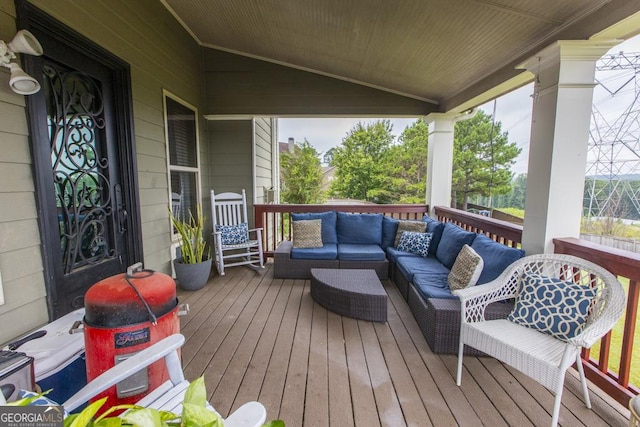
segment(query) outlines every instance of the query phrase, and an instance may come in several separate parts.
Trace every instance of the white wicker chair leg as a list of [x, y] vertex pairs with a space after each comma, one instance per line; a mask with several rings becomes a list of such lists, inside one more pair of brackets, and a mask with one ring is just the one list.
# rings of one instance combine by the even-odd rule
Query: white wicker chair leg
[[558, 384], [555, 391], [555, 401], [553, 410], [552, 417], [551, 427], [555, 427], [558, 425], [559, 417], [559, 413], [561, 406], [561, 402], [562, 394], [564, 386], [564, 372], [558, 381]]
[[459, 347], [458, 359], [457, 372], [457, 378], [456, 380], [457, 386], [461, 386], [461, 380], [463, 364], [464, 344], [461, 340], [460, 342]]
[[587, 381], [584, 372], [582, 361], [579, 352], [576, 357], [576, 363], [578, 371], [580, 375], [584, 399], [585, 404], [587, 408], [591, 409], [591, 404], [588, 389]]

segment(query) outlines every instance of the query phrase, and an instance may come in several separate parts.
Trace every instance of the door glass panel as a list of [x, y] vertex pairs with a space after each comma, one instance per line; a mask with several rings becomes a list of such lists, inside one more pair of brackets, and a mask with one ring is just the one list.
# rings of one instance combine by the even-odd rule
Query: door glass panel
[[108, 225], [112, 215], [112, 205], [108, 172], [109, 163], [104, 144], [104, 107], [100, 83], [83, 73], [48, 64], [43, 68], [52, 168], [62, 254], [63, 272], [68, 274], [87, 265], [96, 264], [115, 255]]

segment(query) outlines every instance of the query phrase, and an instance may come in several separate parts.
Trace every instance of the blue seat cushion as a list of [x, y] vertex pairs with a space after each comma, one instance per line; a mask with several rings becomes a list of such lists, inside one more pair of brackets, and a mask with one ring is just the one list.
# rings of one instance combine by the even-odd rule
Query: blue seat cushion
[[452, 295], [448, 284], [448, 274], [441, 273], [433, 274], [418, 273], [414, 275], [412, 282], [420, 294], [424, 299], [431, 298], [458, 299], [458, 297]]
[[399, 257], [416, 257], [421, 258], [420, 256], [412, 253], [407, 252], [399, 251], [395, 248], [392, 246], [388, 246], [385, 251], [386, 251], [387, 257], [390, 261], [396, 262]]
[[385, 216], [383, 216], [382, 221], [382, 240], [381, 244], [382, 248], [386, 250], [389, 247], [394, 247], [395, 237], [397, 232], [399, 220]]
[[338, 255], [337, 244], [333, 243], [325, 243], [323, 247], [317, 248], [291, 248], [291, 258], [294, 259], [317, 260], [336, 260]]
[[383, 219], [381, 214], [354, 214], [339, 212], [337, 214], [337, 231], [338, 243], [343, 244], [380, 245], [382, 242], [382, 221]]
[[340, 243], [338, 246], [338, 259], [341, 260], [370, 261], [382, 261], [386, 259], [384, 251], [378, 245], [346, 244]]
[[495, 279], [511, 264], [525, 255], [524, 251], [520, 249], [508, 247], [502, 244], [496, 242], [484, 235], [478, 235], [470, 246], [483, 258], [484, 266], [482, 272], [478, 280], [477, 284], [485, 284]]
[[436, 257], [443, 265], [449, 269], [451, 269], [460, 251], [465, 244], [471, 245], [477, 234], [475, 233], [466, 231], [459, 227], [451, 223], [446, 223], [443, 230], [442, 237], [438, 245], [436, 252]]
[[440, 274], [449, 275], [450, 270], [440, 263], [438, 259], [434, 257], [428, 257], [424, 258], [419, 256], [411, 257], [402, 256], [402, 257], [397, 258], [396, 263], [397, 266], [407, 280], [411, 281], [415, 274], [421, 273], [430, 274]]
[[291, 221], [304, 220], [313, 220], [320, 219], [322, 222], [322, 240], [323, 244], [337, 244], [338, 240], [336, 230], [337, 217], [335, 211], [327, 211], [329, 212], [315, 213], [291, 213]]

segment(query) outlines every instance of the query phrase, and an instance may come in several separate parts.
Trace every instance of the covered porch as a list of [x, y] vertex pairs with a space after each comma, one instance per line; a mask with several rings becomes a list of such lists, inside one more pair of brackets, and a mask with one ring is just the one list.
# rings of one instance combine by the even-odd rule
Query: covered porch
[[[269, 419], [281, 419], [289, 426], [363, 426], [534, 425], [550, 424], [554, 395], [533, 380], [489, 357], [465, 357], [462, 387], [455, 385], [456, 355], [433, 354], [427, 344], [407, 304], [391, 280], [382, 281], [389, 297], [388, 323], [367, 322], [337, 315], [314, 303], [310, 295], [308, 280], [274, 279], [270, 262], [265, 272], [259, 274], [247, 268], [231, 268], [223, 278], [215, 277], [200, 292], [180, 292], [181, 301], [191, 304], [190, 314], [182, 320], [182, 332], [187, 338], [182, 354], [186, 377], [191, 379], [204, 375], [211, 403], [225, 416], [247, 400], [258, 400], [265, 405]], [[587, 409], [582, 400], [580, 383], [574, 370], [570, 370], [566, 378], [559, 424], [566, 426], [624, 426], [628, 424], [628, 410], [596, 387], [590, 387], [592, 410]]]

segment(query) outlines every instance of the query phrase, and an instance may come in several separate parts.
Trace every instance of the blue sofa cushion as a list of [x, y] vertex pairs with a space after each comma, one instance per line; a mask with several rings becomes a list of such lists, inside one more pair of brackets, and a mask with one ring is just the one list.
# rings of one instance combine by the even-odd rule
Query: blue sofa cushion
[[399, 220], [385, 216], [383, 216], [382, 221], [382, 240], [381, 244], [382, 248], [386, 250], [389, 247], [394, 247], [395, 237], [397, 232]]
[[370, 261], [385, 261], [385, 252], [381, 249], [379, 245], [344, 244], [340, 243], [338, 246], [338, 259], [341, 260]]
[[337, 231], [338, 243], [343, 244], [380, 245], [382, 242], [382, 214], [354, 214], [338, 212], [337, 217]]
[[407, 257], [403, 256], [396, 259], [396, 266], [408, 281], [412, 280], [415, 274], [421, 273], [430, 274], [444, 274], [446, 278], [449, 274], [450, 270], [441, 264], [439, 260], [434, 257], [429, 257], [425, 258], [417, 256], [413, 257]]
[[336, 260], [338, 255], [337, 244], [333, 243], [326, 243], [320, 248], [291, 248], [291, 258], [294, 259], [317, 260]]
[[466, 231], [456, 225], [446, 222], [441, 239], [436, 252], [436, 257], [443, 265], [449, 269], [451, 269], [455, 261], [458, 254], [464, 245], [467, 244], [471, 246], [473, 241], [477, 235], [476, 233]]
[[525, 255], [524, 251], [516, 248], [512, 248], [496, 242], [484, 235], [478, 235], [470, 246], [483, 258], [484, 264], [483, 270], [478, 280], [477, 284], [485, 284], [495, 279], [511, 264]]
[[424, 299], [431, 298], [457, 299], [458, 297], [452, 295], [447, 280], [448, 275], [441, 273], [434, 274], [416, 273], [413, 278], [413, 283], [420, 294]]
[[417, 255], [411, 253], [400, 251], [392, 246], [388, 246], [385, 251], [386, 251], [387, 257], [390, 261], [396, 262], [399, 257], [419, 257], [421, 256]]
[[336, 211], [327, 211], [329, 212], [315, 213], [291, 213], [291, 221], [304, 220], [309, 220], [322, 219], [322, 240], [323, 244], [337, 244], [338, 240], [336, 230]]
[[423, 221], [427, 222], [427, 232], [433, 234], [431, 242], [429, 248], [429, 255], [435, 256], [437, 251], [438, 246], [441, 240], [445, 225], [444, 223], [433, 219], [427, 216], [423, 217]]

